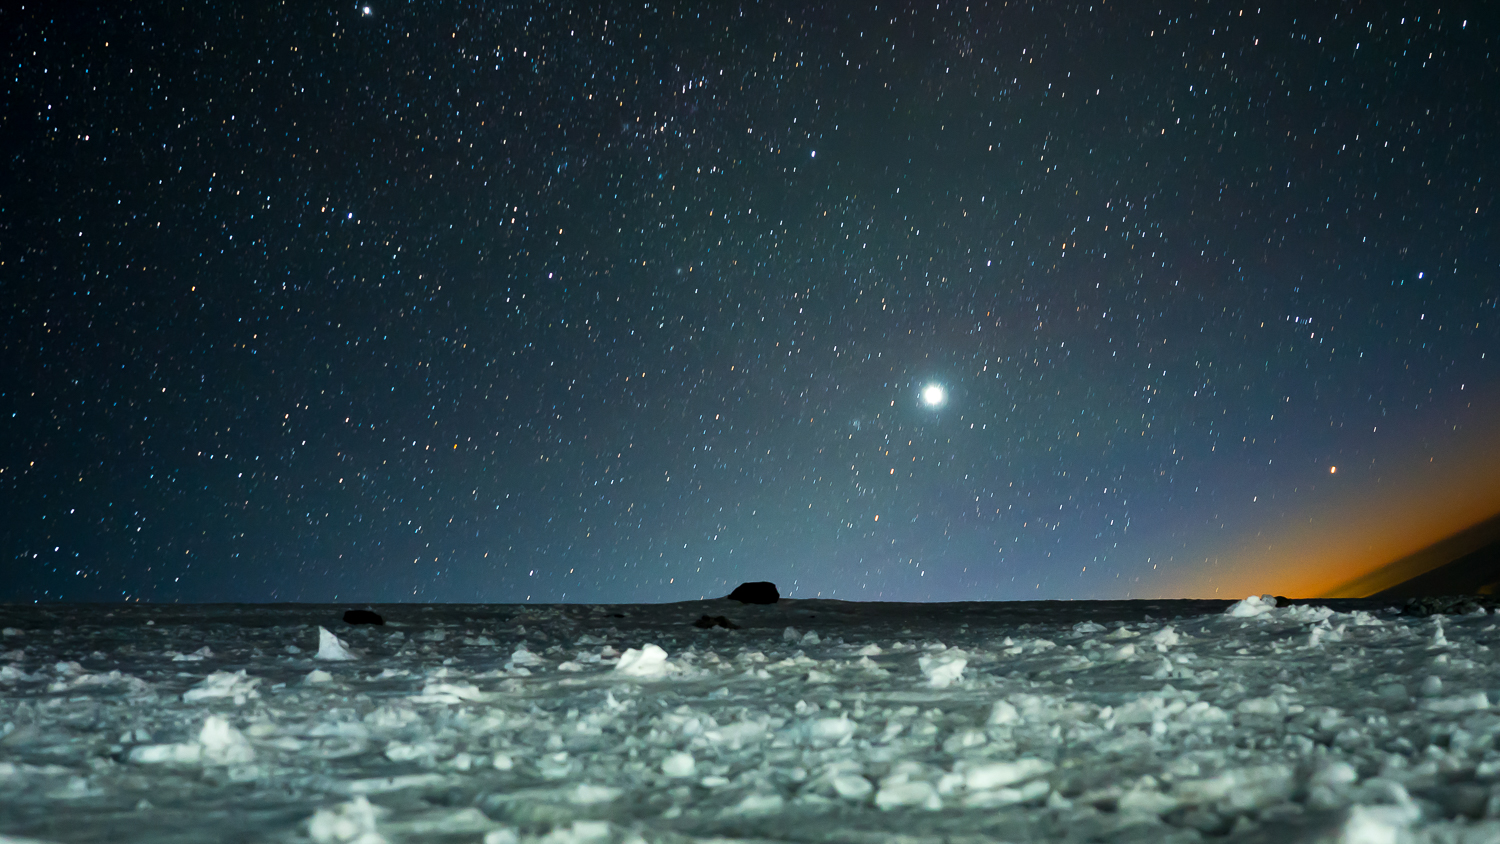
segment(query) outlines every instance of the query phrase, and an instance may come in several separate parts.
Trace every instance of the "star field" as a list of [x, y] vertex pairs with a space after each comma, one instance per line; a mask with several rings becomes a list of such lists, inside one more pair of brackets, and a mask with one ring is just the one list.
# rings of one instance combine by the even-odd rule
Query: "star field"
[[[1, 124], [10, 139], [0, 206], [0, 293], [3, 297], [0, 600], [668, 601], [723, 594], [742, 580], [773, 580], [793, 597], [918, 600], [1126, 597], [1325, 589], [1500, 509], [1495, 176], [1497, 45], [1494, 23], [1414, 4], [1276, 9], [1223, 2], [1121, 3], [727, 4], [486, 5], [385, 1], [328, 8], [128, 4], [63, 15], [42, 6], [0, 14], [11, 34]], [[1291, 566], [1290, 539], [1326, 554]]]

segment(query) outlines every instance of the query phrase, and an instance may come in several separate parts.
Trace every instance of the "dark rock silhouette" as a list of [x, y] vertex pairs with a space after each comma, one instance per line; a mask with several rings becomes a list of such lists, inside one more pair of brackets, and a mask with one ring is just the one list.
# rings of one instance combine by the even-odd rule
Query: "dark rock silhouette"
[[384, 618], [377, 613], [371, 610], [348, 610], [343, 615], [343, 621], [349, 624], [354, 625], [370, 624], [377, 625], [384, 625]]
[[1500, 605], [1500, 600], [1490, 595], [1457, 595], [1453, 596], [1428, 596], [1408, 598], [1401, 608], [1401, 615], [1428, 617], [1434, 615], [1466, 615], [1481, 609], [1493, 611]]
[[780, 595], [774, 583], [768, 582], [746, 582], [735, 588], [726, 598], [744, 603], [763, 604], [773, 604], [778, 602]]
[[703, 629], [710, 629], [714, 627], [720, 627], [731, 630], [741, 629], [739, 625], [735, 624], [724, 616], [713, 616], [703, 615], [697, 621], [693, 622], [693, 626]]

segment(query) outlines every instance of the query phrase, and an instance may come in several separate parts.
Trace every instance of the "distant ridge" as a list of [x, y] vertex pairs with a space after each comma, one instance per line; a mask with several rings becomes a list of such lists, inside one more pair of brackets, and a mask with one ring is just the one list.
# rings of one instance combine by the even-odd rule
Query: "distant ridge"
[[1319, 597], [1370, 597], [1393, 598], [1473, 594], [1493, 594], [1500, 585], [1500, 513], [1354, 580], [1326, 592]]

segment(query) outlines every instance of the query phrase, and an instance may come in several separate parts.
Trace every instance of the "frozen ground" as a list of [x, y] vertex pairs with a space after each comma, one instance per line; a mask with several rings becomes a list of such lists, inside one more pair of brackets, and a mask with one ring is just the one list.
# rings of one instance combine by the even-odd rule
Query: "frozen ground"
[[[912, 605], [789, 600], [769, 607], [714, 601], [648, 606], [385, 606], [386, 627], [348, 627], [338, 606], [0, 606], [0, 842], [679, 842], [695, 841], [966, 842], [1493, 842], [1500, 841], [1500, 682], [1492, 645], [1500, 637], [1492, 615], [1405, 617], [1373, 603], [1269, 608], [1258, 601]], [[701, 616], [723, 616], [743, 629], [693, 627]]]

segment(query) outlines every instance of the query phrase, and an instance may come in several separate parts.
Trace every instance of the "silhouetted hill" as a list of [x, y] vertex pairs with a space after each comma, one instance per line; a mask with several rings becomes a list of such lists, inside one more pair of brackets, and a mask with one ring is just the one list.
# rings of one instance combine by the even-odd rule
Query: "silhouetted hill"
[[1500, 515], [1499, 514], [1326, 593], [1323, 597], [1359, 597], [1402, 598], [1428, 596], [1478, 594], [1494, 594], [1500, 586]]

